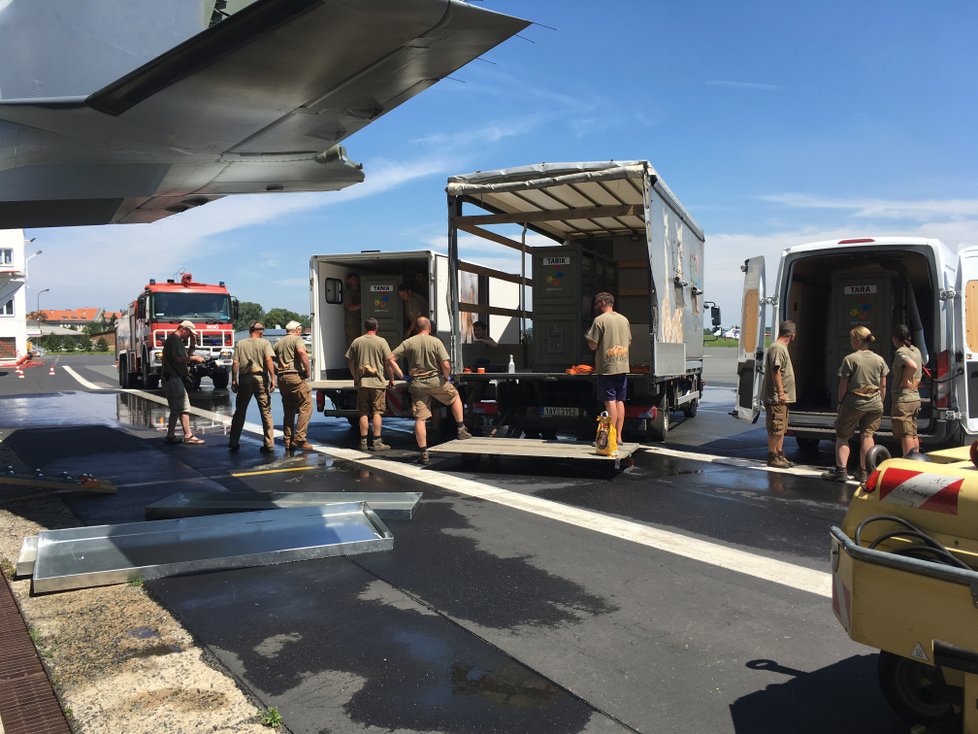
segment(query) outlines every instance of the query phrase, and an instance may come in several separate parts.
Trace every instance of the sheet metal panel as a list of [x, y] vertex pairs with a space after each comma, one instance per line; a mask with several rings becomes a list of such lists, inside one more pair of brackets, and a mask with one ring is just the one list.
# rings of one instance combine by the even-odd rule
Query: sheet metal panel
[[32, 586], [32, 593], [43, 593], [215, 570], [223, 570], [393, 549], [393, 536], [373, 511], [362, 502], [310, 507], [87, 527], [48, 531], [39, 534]]
[[15, 567], [15, 573], [17, 577], [26, 577], [32, 575], [37, 553], [38, 535], [25, 537]]
[[145, 507], [145, 516], [147, 520], [167, 519], [282, 508], [303, 507], [349, 502], [364, 502], [382, 519], [411, 520], [416, 512], [423, 493], [416, 492], [276, 492], [270, 493], [234, 492], [180, 491]]

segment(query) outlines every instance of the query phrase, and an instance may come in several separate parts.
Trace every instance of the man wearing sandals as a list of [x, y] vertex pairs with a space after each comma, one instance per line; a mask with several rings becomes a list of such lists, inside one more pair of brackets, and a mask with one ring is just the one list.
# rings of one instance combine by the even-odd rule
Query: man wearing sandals
[[166, 338], [163, 348], [161, 382], [163, 392], [167, 399], [170, 411], [169, 416], [168, 429], [165, 439], [166, 443], [181, 443], [175, 434], [176, 423], [179, 417], [184, 437], [182, 443], [192, 445], [204, 444], [203, 440], [193, 435], [191, 431], [189, 416], [190, 402], [183, 379], [188, 373], [189, 362], [204, 362], [204, 357], [188, 354], [184, 341], [189, 338], [198, 336], [193, 322], [186, 320], [178, 325], [177, 329]]

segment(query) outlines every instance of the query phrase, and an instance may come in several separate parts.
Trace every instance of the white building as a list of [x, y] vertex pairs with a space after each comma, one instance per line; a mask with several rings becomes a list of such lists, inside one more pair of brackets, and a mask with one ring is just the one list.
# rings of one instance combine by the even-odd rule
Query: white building
[[12, 362], [27, 352], [26, 305], [26, 270], [24, 233], [22, 229], [0, 230], [0, 364]]

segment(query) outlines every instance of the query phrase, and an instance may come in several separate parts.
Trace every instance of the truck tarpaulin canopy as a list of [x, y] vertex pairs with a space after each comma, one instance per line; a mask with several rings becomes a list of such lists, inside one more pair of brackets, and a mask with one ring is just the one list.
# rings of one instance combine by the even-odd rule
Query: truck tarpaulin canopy
[[[508, 215], [527, 213], [526, 223], [533, 229], [547, 233], [560, 240], [607, 236], [645, 230], [645, 179], [698, 236], [703, 240], [703, 232], [647, 161], [606, 161], [600, 162], [542, 164], [449, 177], [447, 191], [450, 196], [464, 198], [490, 211]], [[493, 224], [492, 215], [488, 215], [481, 224]], [[574, 216], [574, 210], [580, 210], [580, 218], [565, 218]]]

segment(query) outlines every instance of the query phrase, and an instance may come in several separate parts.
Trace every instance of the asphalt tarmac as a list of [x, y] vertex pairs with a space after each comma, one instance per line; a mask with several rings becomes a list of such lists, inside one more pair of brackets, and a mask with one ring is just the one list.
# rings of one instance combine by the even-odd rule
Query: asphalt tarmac
[[[645, 446], [633, 467], [617, 474], [499, 458], [470, 467], [449, 460], [427, 469], [415, 465], [410, 424], [391, 425], [384, 434], [395, 449], [381, 458], [355, 452], [356, 438], [344, 422], [315, 417], [310, 437], [323, 451], [265, 457], [253, 436], [234, 454], [225, 448], [229, 395], [206, 389], [194, 397], [194, 423], [208, 441], [204, 447], [166, 446], [160, 429], [167, 411], [149, 395], [114, 391], [114, 372], [106, 360], [73, 358], [59, 362], [54, 374], [0, 375], [3, 439], [27, 470], [89, 472], [120, 487], [117, 495], [71, 499], [71, 506], [85, 524], [139, 520], [145, 505], [184, 489], [275, 491], [424, 491], [422, 506], [412, 521], [387, 521], [395, 539], [394, 551], [165, 579], [145, 584], [263, 705], [278, 707], [290, 732], [906, 732], [889, 710], [875, 681], [875, 652], [851, 642], [833, 617], [828, 596], [828, 526], [840, 522], [852, 489], [813, 478], [813, 468], [771, 473], [762, 466], [764, 430], [731, 419], [733, 375], [724, 381], [728, 354], [708, 359], [710, 388], [696, 418], [676, 425], [665, 447]], [[63, 369], [67, 361], [80, 379], [105, 391], [91, 391]], [[826, 463], [827, 446], [815, 461]]]

